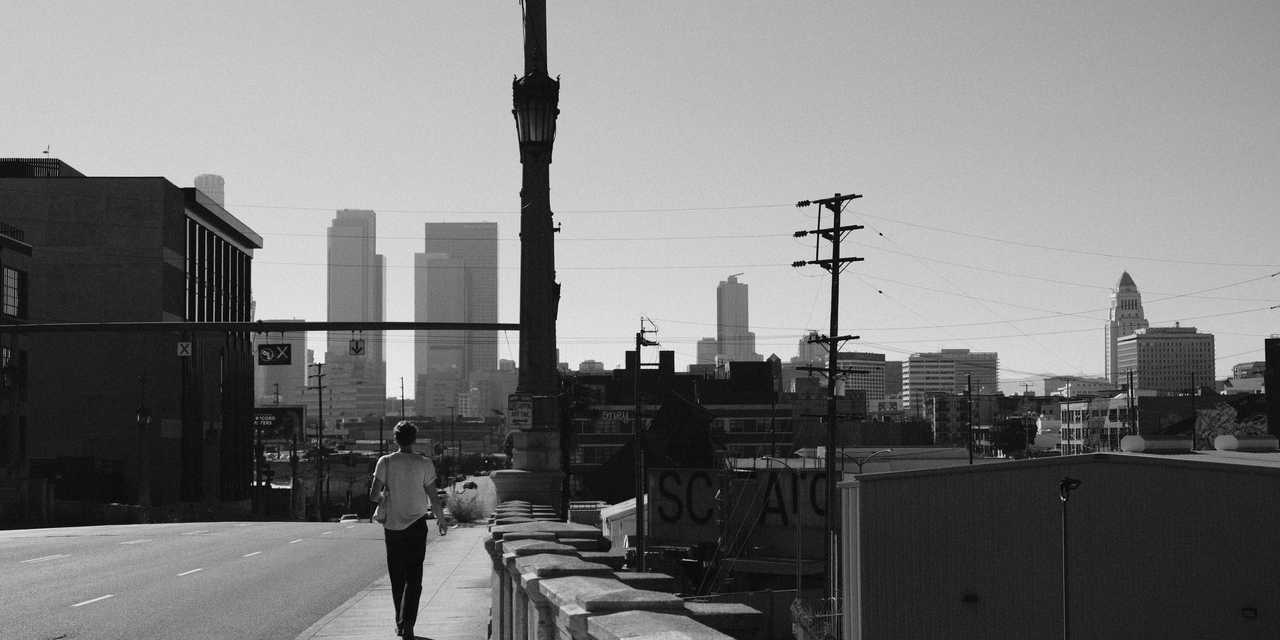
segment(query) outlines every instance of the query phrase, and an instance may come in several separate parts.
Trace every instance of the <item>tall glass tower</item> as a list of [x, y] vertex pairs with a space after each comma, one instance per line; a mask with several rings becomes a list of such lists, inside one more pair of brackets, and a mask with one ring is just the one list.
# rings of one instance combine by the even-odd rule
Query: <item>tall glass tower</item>
[[[376, 214], [367, 210], [339, 210], [328, 230], [327, 315], [329, 321], [359, 321], [382, 322], [385, 314], [384, 287], [385, 257], [376, 253]], [[386, 394], [386, 368], [382, 332], [329, 332], [327, 337], [325, 381], [326, 395], [324, 399], [326, 422], [333, 424], [332, 418], [374, 419], [385, 414]], [[364, 340], [361, 353], [352, 353], [351, 340]]]

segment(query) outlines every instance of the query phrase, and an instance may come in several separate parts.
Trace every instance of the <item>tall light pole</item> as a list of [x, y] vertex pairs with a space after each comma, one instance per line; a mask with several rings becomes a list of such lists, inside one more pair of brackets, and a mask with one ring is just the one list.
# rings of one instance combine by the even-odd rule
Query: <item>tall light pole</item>
[[1070, 640], [1070, 613], [1069, 580], [1068, 529], [1068, 512], [1067, 505], [1070, 493], [1081, 486], [1083, 481], [1069, 477], [1063, 477], [1059, 484], [1059, 494], [1061, 505], [1061, 538], [1062, 560], [1062, 604], [1063, 626], [1063, 640]]
[[555, 136], [560, 83], [547, 74], [546, 0], [523, 0], [524, 74], [512, 82], [513, 110], [522, 167], [520, 241], [520, 310], [519, 367], [516, 392], [509, 397], [513, 462], [511, 471], [491, 475], [499, 501], [517, 498], [545, 504], [556, 504], [562, 501], [563, 472], [558, 403], [560, 383], [556, 362], [556, 326], [560, 289], [555, 277], [554, 229], [550, 201], [549, 173]]
[[[513, 82], [513, 113], [516, 123], [522, 169], [521, 208], [520, 361], [517, 392], [549, 396], [558, 391], [558, 373], [556, 367], [556, 320], [560, 288], [555, 280], [552, 214], [549, 196], [549, 167], [551, 163], [558, 113], [559, 81], [548, 77], [547, 69], [545, 0], [524, 0], [524, 75]], [[539, 416], [535, 415], [534, 422], [537, 427]]]

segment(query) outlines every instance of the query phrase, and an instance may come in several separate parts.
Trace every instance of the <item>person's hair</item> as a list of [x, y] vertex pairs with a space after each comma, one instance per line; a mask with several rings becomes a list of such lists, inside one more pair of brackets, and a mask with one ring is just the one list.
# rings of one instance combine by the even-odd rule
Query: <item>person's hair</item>
[[398, 445], [403, 446], [411, 445], [416, 441], [417, 433], [416, 427], [413, 423], [406, 421], [401, 421], [394, 426], [394, 438]]

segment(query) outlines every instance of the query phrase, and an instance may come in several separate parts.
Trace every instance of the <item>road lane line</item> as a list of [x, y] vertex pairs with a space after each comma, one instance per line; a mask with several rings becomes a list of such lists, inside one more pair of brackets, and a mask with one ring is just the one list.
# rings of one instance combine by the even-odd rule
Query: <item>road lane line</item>
[[241, 557], [246, 558], [258, 555], [262, 553], [261, 551], [256, 551], [246, 554], [245, 554]]
[[79, 607], [97, 602], [114, 597], [114, 594], [108, 594], [102, 596], [71, 605], [72, 608]]
[[69, 554], [56, 554], [52, 555], [44, 556], [21, 561], [20, 563], [37, 563], [57, 559], [69, 557]]
[[302, 541], [302, 539], [296, 539], [291, 541], [287, 544], [294, 544]]
[[177, 577], [180, 577], [192, 574], [198, 572], [203, 571], [203, 568], [197, 568], [192, 570], [191, 570], [177, 574]]
[[321, 534], [322, 535], [329, 535], [333, 532], [331, 531], [326, 531]]
[[185, 532], [179, 535], [193, 535], [206, 534], [210, 532], [207, 530], [196, 530], [198, 531]]
[[152, 541], [152, 539], [140, 539], [134, 540], [121, 542], [118, 544], [125, 545], [131, 545], [147, 543]]

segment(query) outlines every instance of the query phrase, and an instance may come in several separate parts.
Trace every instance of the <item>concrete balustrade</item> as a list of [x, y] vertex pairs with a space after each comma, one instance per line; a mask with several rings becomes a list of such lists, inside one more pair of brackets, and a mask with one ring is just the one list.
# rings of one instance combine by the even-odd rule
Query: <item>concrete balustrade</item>
[[[495, 516], [486, 545], [493, 564], [491, 622], [494, 640], [587, 640], [680, 638], [690, 640], [757, 640], [762, 637], [763, 615], [746, 604], [688, 602], [673, 594], [678, 581], [664, 574], [620, 571], [625, 555], [611, 550], [598, 527], [560, 521], [540, 520], [502, 523], [503, 518]], [[515, 505], [501, 510], [511, 518], [523, 518], [535, 511], [531, 505]]]

